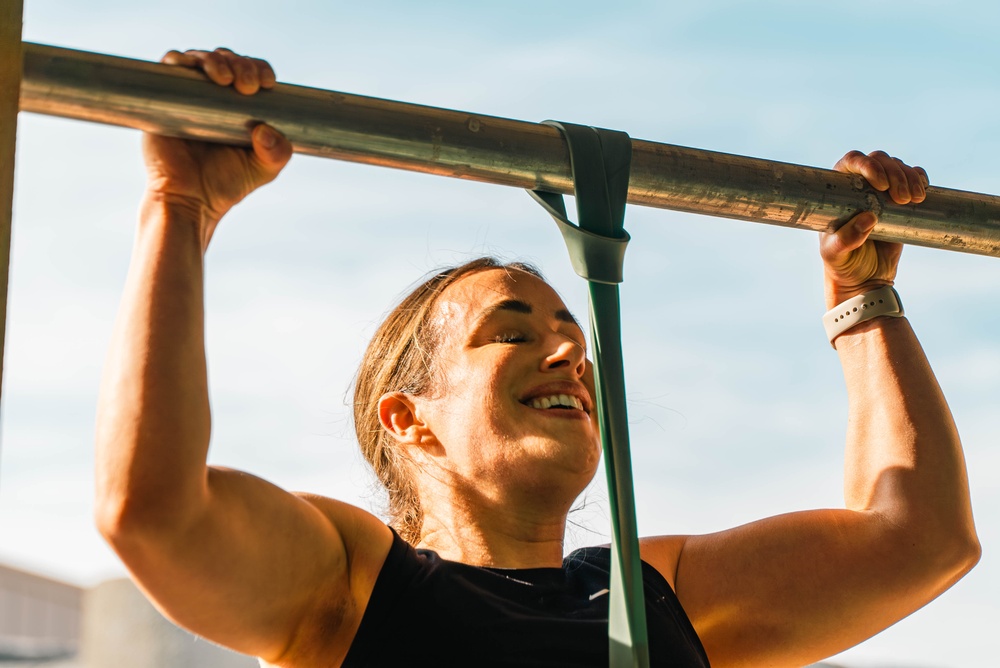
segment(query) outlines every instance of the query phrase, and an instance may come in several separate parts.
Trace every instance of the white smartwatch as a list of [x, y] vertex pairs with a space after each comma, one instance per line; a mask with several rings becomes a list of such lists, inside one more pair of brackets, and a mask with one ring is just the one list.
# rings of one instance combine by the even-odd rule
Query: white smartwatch
[[858, 295], [839, 304], [825, 314], [822, 319], [828, 337], [832, 345], [836, 337], [855, 326], [861, 323], [880, 316], [901, 317], [905, 314], [897, 291], [891, 286], [886, 286], [875, 290]]

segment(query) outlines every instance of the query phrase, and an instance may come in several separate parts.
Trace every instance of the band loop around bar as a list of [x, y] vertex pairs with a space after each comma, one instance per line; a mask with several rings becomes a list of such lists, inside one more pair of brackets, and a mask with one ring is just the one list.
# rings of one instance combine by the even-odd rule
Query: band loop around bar
[[556, 222], [569, 249], [571, 262], [576, 273], [587, 280], [611, 284], [621, 283], [625, 250], [630, 238], [623, 228], [631, 159], [631, 141], [627, 133], [552, 121], [543, 122], [559, 129], [567, 141], [572, 169], [579, 225], [573, 224], [568, 218], [563, 197], [558, 194], [541, 191], [529, 191], [530, 195], [543, 206]]

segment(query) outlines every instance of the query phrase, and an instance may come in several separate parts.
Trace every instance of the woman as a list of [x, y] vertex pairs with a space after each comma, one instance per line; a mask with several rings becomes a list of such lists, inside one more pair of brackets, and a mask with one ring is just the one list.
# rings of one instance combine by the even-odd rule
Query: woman
[[[420, 554], [375, 516], [344, 503], [308, 494], [291, 494], [243, 472], [205, 466], [210, 427], [203, 328], [203, 255], [221, 217], [252, 190], [276, 177], [292, 154], [282, 135], [260, 124], [247, 150], [146, 135], [144, 149], [149, 176], [129, 275], [103, 383], [98, 420], [98, 525], [145, 592], [174, 621], [207, 638], [278, 666], [390, 665], [406, 660], [447, 665], [606, 665], [606, 609], [606, 551], [589, 548], [563, 563], [563, 536], [568, 508], [595, 474], [599, 453], [584, 335], [555, 292], [527, 267], [474, 263], [434, 278], [402, 302], [376, 334], [358, 375], [355, 421], [364, 452], [389, 490], [394, 527]], [[833, 340], [843, 363], [851, 406], [843, 509], [798, 512], [710, 535], [648, 537], [641, 543], [653, 664], [722, 666], [803, 665], [844, 650], [913, 612], [949, 587], [975, 564], [979, 556], [961, 447], [947, 405], [906, 319], [880, 316], [849, 329]], [[865, 212], [821, 240], [828, 308], [893, 281], [901, 246], [866, 240], [876, 218]], [[276, 81], [268, 64], [221, 50], [168, 53], [164, 62], [202, 69], [212, 80], [249, 96]], [[927, 174], [886, 155], [850, 152], [836, 168], [861, 175], [900, 203], [923, 201]]]

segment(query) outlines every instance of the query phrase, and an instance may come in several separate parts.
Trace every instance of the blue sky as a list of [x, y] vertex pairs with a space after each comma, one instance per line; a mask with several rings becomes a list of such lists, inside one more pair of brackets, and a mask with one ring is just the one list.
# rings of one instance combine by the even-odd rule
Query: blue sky
[[[634, 137], [818, 166], [831, 166], [847, 149], [883, 149], [926, 167], [936, 185], [1000, 194], [997, 61], [1000, 8], [983, 2], [800, 2], [608, 3], [293, 2], [172, 2], [25, 0], [25, 40], [154, 60], [168, 49], [223, 45], [270, 59], [282, 81], [529, 120], [552, 118], [621, 129]], [[432, 268], [487, 253], [537, 262], [579, 316], [586, 313], [584, 285], [572, 274], [554, 224], [524, 193], [511, 189], [299, 157], [277, 181], [238, 207], [217, 235], [208, 256], [208, 338], [214, 423], [211, 461], [254, 472], [289, 488], [315, 491], [369, 507], [377, 501], [354, 443], [345, 396], [360, 352], [380, 317], [406, 287]], [[641, 531], [648, 534], [712, 531], [780, 512], [840, 505], [846, 402], [838, 361], [823, 337], [820, 265], [812, 233], [633, 207], [626, 220], [632, 236], [623, 289], [625, 345]], [[93, 416], [100, 371], [129, 256], [135, 213], [143, 184], [138, 133], [24, 114], [20, 121], [0, 473], [0, 559], [87, 584], [123, 571], [91, 526]], [[1000, 398], [1000, 260], [908, 247], [896, 284], [952, 406], [965, 442], [984, 559], [973, 573], [933, 604], [836, 660], [845, 665], [993, 666], [993, 636], [1000, 622], [1000, 458], [996, 407]], [[597, 483], [574, 518], [570, 546], [603, 541], [607, 534], [606, 491]]]

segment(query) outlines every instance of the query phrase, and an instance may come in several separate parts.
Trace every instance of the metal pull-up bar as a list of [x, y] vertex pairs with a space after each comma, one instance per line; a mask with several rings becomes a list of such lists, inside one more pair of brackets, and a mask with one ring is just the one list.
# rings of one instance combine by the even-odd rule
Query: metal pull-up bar
[[[21, 110], [134, 128], [175, 136], [235, 144], [248, 144], [247, 125], [264, 121], [284, 132], [299, 153], [571, 195], [572, 181], [567, 149], [557, 130], [545, 125], [284, 84], [249, 98], [210, 83], [196, 72], [149, 62], [26, 43], [20, 103]], [[628, 203], [814, 230], [831, 230], [858, 211], [872, 209], [881, 215], [874, 238], [1000, 257], [1000, 197], [931, 187], [920, 206], [898, 206], [865, 184], [862, 178], [820, 169], [634, 139]]]

